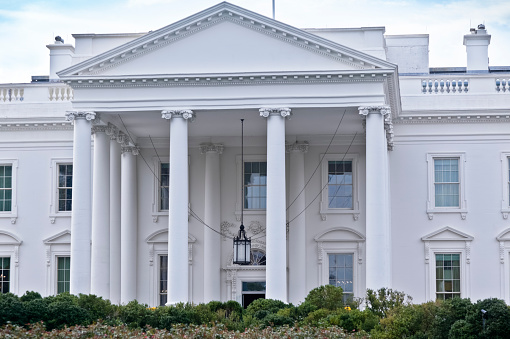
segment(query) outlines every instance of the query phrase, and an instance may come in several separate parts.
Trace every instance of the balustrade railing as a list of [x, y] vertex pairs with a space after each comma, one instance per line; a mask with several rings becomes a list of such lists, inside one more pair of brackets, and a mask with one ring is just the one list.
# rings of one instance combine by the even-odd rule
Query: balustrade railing
[[26, 103], [45, 102], [68, 102], [74, 99], [73, 89], [65, 84], [56, 83], [38, 84], [0, 84], [0, 104]]
[[5, 102], [10, 102], [23, 101], [24, 99], [24, 89], [22, 88], [12, 87], [14, 88], [0, 88], [0, 103]]
[[505, 92], [509, 91], [510, 93], [510, 78], [506, 78], [508, 79], [496, 79], [495, 83], [496, 85], [496, 91], [499, 92]]
[[427, 79], [422, 81], [422, 94], [430, 93], [428, 94], [451, 93], [464, 93], [468, 92], [469, 88], [469, 81], [466, 79], [462, 80], [463, 79]]

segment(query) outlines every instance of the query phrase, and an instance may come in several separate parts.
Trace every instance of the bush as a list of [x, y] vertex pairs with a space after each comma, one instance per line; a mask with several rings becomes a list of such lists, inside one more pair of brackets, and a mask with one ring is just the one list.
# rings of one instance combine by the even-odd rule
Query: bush
[[3, 294], [0, 294], [0, 325], [4, 325], [8, 322], [15, 324], [22, 325], [26, 323], [26, 318], [24, 306], [17, 296], [11, 293], [7, 293]]
[[453, 298], [443, 301], [437, 301], [436, 303], [438, 307], [435, 319], [430, 332], [434, 338], [442, 339], [446, 339], [449, 337], [449, 333], [454, 323], [460, 320], [464, 320], [469, 310], [472, 306], [470, 299], [458, 298]]
[[318, 309], [322, 308], [330, 310], [333, 310], [344, 307], [343, 298], [343, 291], [341, 287], [336, 287], [332, 285], [324, 285], [311, 290], [304, 301], [312, 305]]
[[[281, 309], [291, 307], [280, 300], [268, 299], [256, 299], [248, 306], [245, 313], [248, 315], [253, 316], [259, 319], [264, 319], [260, 317], [262, 313], [258, 313], [260, 311], [266, 311], [267, 314], [275, 314]], [[256, 315], [257, 313], [260, 315]]]
[[24, 295], [20, 297], [20, 301], [24, 302], [28, 302], [37, 299], [42, 299], [42, 297], [38, 292], [32, 291], [26, 291]]
[[405, 304], [408, 305], [412, 302], [412, 298], [404, 293], [395, 290], [384, 288], [382, 288], [377, 291], [374, 291], [370, 289], [367, 289], [365, 303], [367, 308], [375, 314], [382, 318], [385, 317], [388, 310], [392, 309]]
[[[465, 319], [471, 335], [480, 338], [508, 338], [510, 331], [510, 313], [508, 308], [504, 301], [496, 298], [492, 298], [479, 301], [471, 307], [469, 309]], [[481, 309], [486, 310], [488, 317], [486, 320], [486, 329], [483, 331], [482, 314]]]
[[95, 321], [100, 320], [108, 320], [112, 318], [114, 314], [115, 307], [111, 304], [109, 300], [105, 300], [100, 297], [93, 295], [88, 295], [80, 294], [78, 299], [76, 301], [78, 306], [88, 311], [91, 318]]
[[47, 321], [46, 325], [48, 330], [65, 328], [65, 326], [80, 325], [87, 325], [93, 322], [90, 316], [89, 312], [72, 303], [64, 301], [56, 301], [48, 304]]

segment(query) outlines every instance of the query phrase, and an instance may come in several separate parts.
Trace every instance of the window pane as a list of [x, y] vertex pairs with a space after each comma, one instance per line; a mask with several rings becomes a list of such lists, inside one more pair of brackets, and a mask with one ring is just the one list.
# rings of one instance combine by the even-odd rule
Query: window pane
[[265, 209], [266, 205], [266, 181], [267, 162], [244, 162], [244, 176], [243, 180], [244, 188], [243, 186], [244, 194], [244, 208], [249, 209]]
[[352, 161], [328, 161], [328, 208], [337, 208], [352, 209], [353, 182], [352, 177]]
[[460, 255], [448, 253], [446, 254], [436, 254], [436, 299], [450, 299], [457, 296], [460, 297]]

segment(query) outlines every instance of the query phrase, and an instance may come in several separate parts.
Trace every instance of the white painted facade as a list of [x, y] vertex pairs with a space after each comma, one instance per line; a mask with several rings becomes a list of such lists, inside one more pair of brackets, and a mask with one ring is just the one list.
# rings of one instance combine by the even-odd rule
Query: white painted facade
[[[298, 304], [312, 288], [329, 283], [333, 254], [351, 261], [341, 272], [352, 271], [352, 295], [362, 298], [366, 288], [390, 287], [408, 293], [417, 303], [437, 298], [437, 284], [450, 284], [438, 277], [438, 256], [447, 255], [460, 263], [442, 271], [458, 275], [454, 294], [475, 299], [498, 297], [510, 302], [509, 160], [510, 156], [510, 67], [489, 67], [487, 60], [490, 37], [483, 26], [465, 35], [468, 68], [428, 68], [428, 35], [385, 36], [383, 27], [346, 29], [298, 29], [224, 2], [148, 34], [75, 34], [75, 46], [57, 41], [50, 45], [50, 82], [0, 85], [0, 167], [12, 169], [10, 188], [6, 183], [0, 190], [11, 192], [10, 204], [0, 214], [0, 258], [9, 258], [9, 291], [20, 294], [30, 289], [49, 296], [58, 293], [61, 269], [70, 276], [71, 293], [93, 293], [123, 304], [135, 298], [152, 306], [160, 305], [161, 257], [168, 255], [168, 303], [243, 300], [243, 283], [266, 282], [265, 296]], [[253, 249], [266, 254], [266, 265], [232, 265], [232, 238], [239, 230], [242, 202], [241, 119], [245, 119], [244, 162], [267, 164], [267, 197], [259, 200], [266, 208], [244, 208], [244, 221]], [[64, 212], [59, 204], [59, 171], [64, 164], [72, 167], [72, 209]], [[332, 186], [329, 164], [349, 166], [337, 188], [351, 192], [338, 199], [347, 206], [330, 206], [328, 195]], [[458, 181], [438, 182], [438, 168], [444, 159], [458, 166]], [[161, 207], [161, 163], [168, 163], [168, 209]], [[459, 190], [444, 206], [438, 206], [438, 186]], [[58, 262], [63, 256], [72, 258], [69, 271]], [[352, 184], [345, 181], [347, 171], [352, 174]]]

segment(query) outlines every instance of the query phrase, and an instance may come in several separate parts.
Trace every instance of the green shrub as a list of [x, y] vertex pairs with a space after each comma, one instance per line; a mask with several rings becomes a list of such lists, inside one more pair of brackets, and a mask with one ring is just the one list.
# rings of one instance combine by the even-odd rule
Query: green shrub
[[108, 320], [112, 318], [114, 313], [115, 307], [111, 304], [109, 300], [105, 300], [100, 297], [94, 295], [90, 295], [80, 294], [77, 300], [77, 305], [83, 309], [87, 310], [94, 321], [100, 320]]
[[24, 305], [17, 296], [11, 293], [7, 293], [3, 294], [0, 294], [0, 325], [5, 325], [8, 321], [14, 324], [22, 325], [26, 323], [26, 317]]
[[118, 316], [122, 323], [127, 324], [131, 328], [144, 327], [147, 323], [147, 318], [149, 310], [147, 305], [141, 304], [134, 300], [125, 305], [118, 308]]
[[[493, 298], [480, 301], [480, 300], [469, 309], [465, 319], [470, 330], [471, 330], [470, 334], [479, 338], [508, 338], [510, 334], [510, 313], [508, 308], [504, 301], [496, 298]], [[486, 321], [486, 329], [483, 331], [482, 315], [481, 310], [483, 309], [487, 312], [488, 318]]]
[[24, 303], [25, 313], [27, 319], [27, 323], [34, 323], [42, 321], [47, 323], [48, 317], [48, 304], [49, 306], [48, 300], [40, 298], [42, 299], [34, 299]]
[[232, 300], [228, 300], [230, 301], [224, 302], [222, 307], [226, 312], [226, 316], [229, 317], [237, 317], [241, 320], [243, 313], [243, 309], [242, 305], [238, 303], [239, 302]]
[[262, 311], [267, 311], [267, 314], [273, 313], [277, 313], [281, 309], [289, 307], [289, 305], [279, 300], [269, 299], [256, 299], [247, 307], [246, 311], [246, 315], [250, 315], [255, 317], [259, 319], [264, 319], [260, 318], [260, 314], [256, 317], [257, 312]]
[[389, 310], [405, 304], [411, 304], [412, 298], [404, 293], [394, 290], [385, 288], [381, 288], [380, 290], [374, 291], [370, 289], [367, 289], [365, 303], [367, 308], [380, 317], [384, 317]]
[[454, 323], [449, 331], [449, 333], [448, 338], [455, 339], [467, 339], [476, 338], [476, 336], [472, 335], [472, 330], [467, 322], [463, 319], [462, 319], [454, 322]]
[[453, 298], [443, 301], [436, 301], [437, 311], [430, 333], [432, 337], [440, 339], [448, 339], [450, 330], [455, 322], [459, 320], [464, 320], [469, 310], [472, 306], [470, 299], [458, 298]]
[[46, 325], [48, 330], [64, 328], [65, 326], [82, 325], [87, 325], [93, 322], [88, 311], [70, 302], [62, 301], [56, 301], [48, 304], [47, 320]]
[[308, 315], [303, 321], [304, 324], [306, 324], [314, 326], [319, 326], [323, 325], [328, 322], [327, 321], [327, 317], [332, 313], [332, 311], [327, 309], [322, 308], [308, 314]]
[[333, 310], [344, 307], [343, 296], [343, 291], [341, 287], [336, 287], [332, 285], [324, 285], [311, 290], [304, 301], [312, 305], [318, 309], [322, 308], [330, 310]]
[[42, 297], [38, 292], [32, 291], [26, 291], [20, 298], [21, 301], [24, 302], [28, 302], [32, 300], [38, 299], [42, 299]]

